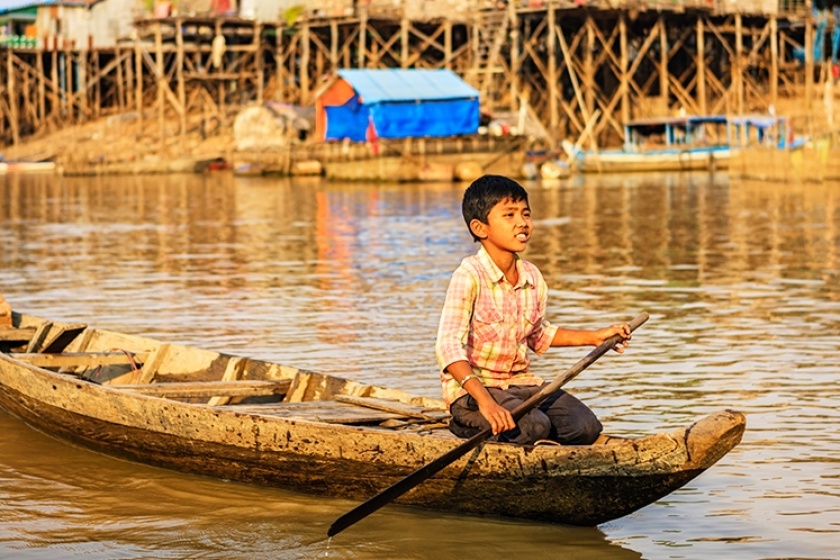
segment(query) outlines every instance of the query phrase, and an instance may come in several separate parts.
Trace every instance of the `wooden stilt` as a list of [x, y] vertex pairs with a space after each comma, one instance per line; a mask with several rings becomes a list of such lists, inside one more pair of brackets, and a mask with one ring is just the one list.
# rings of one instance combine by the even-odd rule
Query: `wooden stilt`
[[547, 36], [548, 62], [548, 74], [549, 116], [549, 131], [553, 138], [558, 138], [559, 120], [558, 100], [560, 93], [558, 83], [557, 58], [556, 19], [556, 12], [554, 2], [550, 2], [548, 7], [547, 18], [548, 25]]
[[6, 84], [10, 117], [10, 127], [12, 135], [12, 141], [13, 145], [17, 145], [20, 141], [18, 108], [18, 99], [16, 90], [15, 75], [15, 70], [13, 62], [14, 56], [10, 50], [6, 59], [7, 64], [6, 69], [6, 73], [7, 79]]
[[[769, 71], [770, 89], [770, 102], [774, 110], [778, 105], [779, 60], [778, 25], [776, 14], [770, 15], [770, 35], [771, 55]], [[835, 22], [835, 25], [839, 24], [840, 22]]]
[[663, 101], [663, 104], [667, 111], [670, 107], [669, 82], [669, 69], [668, 71], [669, 55], [667, 28], [663, 14], [658, 17], [660, 57], [659, 60], [659, 94]]
[[621, 116], [622, 124], [626, 124], [630, 119], [629, 77], [628, 72], [629, 63], [628, 56], [627, 25], [627, 20], [626, 16], [623, 12], [619, 17], [620, 51], [620, 96]]
[[705, 27], [705, 18], [701, 16], [697, 18], [696, 27], [696, 61], [695, 63], [697, 75], [696, 100], [701, 114], [707, 114], [706, 69]]

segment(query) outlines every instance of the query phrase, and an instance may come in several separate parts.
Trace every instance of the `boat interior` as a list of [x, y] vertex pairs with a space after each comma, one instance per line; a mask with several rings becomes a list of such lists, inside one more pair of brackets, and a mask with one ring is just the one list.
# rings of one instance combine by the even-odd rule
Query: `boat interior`
[[449, 415], [441, 400], [409, 394], [399, 390], [373, 386], [255, 359], [224, 354], [210, 350], [164, 343], [143, 337], [92, 328], [84, 324], [64, 324], [14, 312], [12, 316], [12, 326], [0, 327], [0, 352], [35, 367], [113, 389], [192, 404], [210, 406], [242, 413], [281, 417], [298, 420], [450, 435], [447, 428]]

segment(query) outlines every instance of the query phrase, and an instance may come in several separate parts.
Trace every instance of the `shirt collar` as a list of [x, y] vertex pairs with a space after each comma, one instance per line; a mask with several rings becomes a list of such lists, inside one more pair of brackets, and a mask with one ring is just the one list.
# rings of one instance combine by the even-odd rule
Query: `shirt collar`
[[[504, 281], [504, 274], [496, 264], [483, 246], [481, 246], [478, 251], [477, 255], [479, 263], [489, 276], [496, 282], [500, 282]], [[517, 285], [513, 288], [521, 288], [529, 285], [534, 286], [535, 284], [533, 279], [526, 269], [520, 256], [516, 253], [515, 258], [515, 265], [517, 269], [519, 279]]]

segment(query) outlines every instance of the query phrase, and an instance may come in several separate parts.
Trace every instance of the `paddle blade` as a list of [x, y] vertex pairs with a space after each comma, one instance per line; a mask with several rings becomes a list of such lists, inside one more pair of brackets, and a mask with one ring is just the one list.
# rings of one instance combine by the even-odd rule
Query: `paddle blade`
[[358, 522], [399, 497], [429, 478], [482, 443], [492, 435], [491, 430], [487, 428], [478, 433], [432, 462], [425, 465], [343, 515], [336, 519], [328, 529], [327, 535], [331, 537]]

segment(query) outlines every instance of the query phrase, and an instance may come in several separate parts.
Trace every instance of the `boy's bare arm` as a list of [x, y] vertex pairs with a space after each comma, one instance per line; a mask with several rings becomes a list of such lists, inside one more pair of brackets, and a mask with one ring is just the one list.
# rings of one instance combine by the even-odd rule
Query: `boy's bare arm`
[[499, 405], [478, 378], [472, 375], [472, 369], [467, 361], [463, 360], [452, 363], [445, 369], [475, 400], [483, 417], [489, 422], [494, 435], [514, 429], [515, 425], [510, 411]]
[[624, 323], [616, 324], [595, 331], [584, 330], [558, 329], [551, 343], [552, 347], [565, 346], [598, 346], [606, 340], [614, 335], [620, 335], [623, 339], [621, 343], [613, 349], [621, 354], [628, 345], [631, 338], [631, 331], [629, 325]]

